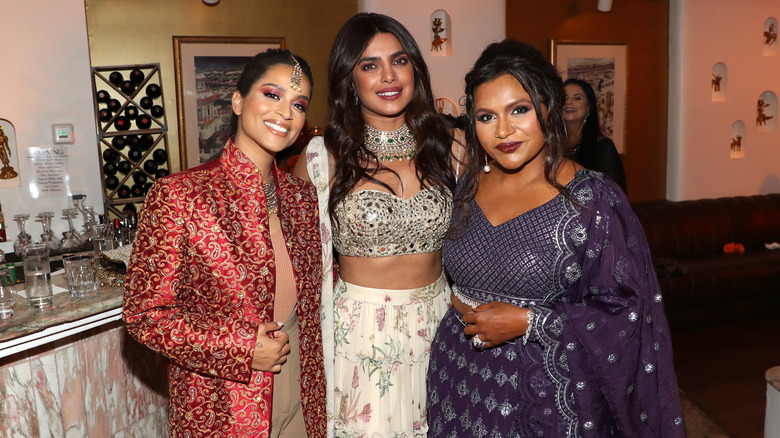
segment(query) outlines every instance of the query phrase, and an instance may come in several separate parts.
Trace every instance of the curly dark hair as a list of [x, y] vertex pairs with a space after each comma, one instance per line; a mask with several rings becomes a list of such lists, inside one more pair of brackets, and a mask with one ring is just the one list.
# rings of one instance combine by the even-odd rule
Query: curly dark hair
[[453, 140], [448, 122], [435, 110], [429, 72], [415, 40], [404, 26], [394, 19], [385, 15], [373, 13], [360, 13], [349, 19], [340, 30], [334, 42], [329, 59], [327, 100], [329, 107], [329, 121], [324, 132], [325, 143], [336, 164], [328, 207], [334, 222], [339, 223], [333, 214], [335, 207], [361, 181], [368, 180], [382, 185], [392, 192], [391, 188], [374, 177], [379, 170], [388, 170], [373, 153], [364, 148], [364, 121], [360, 107], [354, 101], [353, 70], [374, 35], [384, 33], [393, 35], [398, 39], [414, 70], [414, 93], [404, 112], [405, 120], [417, 139], [417, 149], [413, 158], [418, 179], [423, 187], [430, 186], [454, 190], [455, 179], [451, 163], [451, 145]]
[[[563, 119], [563, 107], [565, 103], [565, 94], [561, 78], [555, 68], [538, 49], [526, 43], [510, 39], [488, 45], [465, 78], [466, 110], [466, 137], [468, 165], [466, 188], [459, 196], [458, 201], [467, 212], [468, 204], [475, 194], [481, 167], [480, 160], [484, 154], [476, 134], [474, 107], [474, 94], [478, 87], [499, 77], [506, 74], [512, 75], [523, 87], [530, 96], [545, 142], [547, 158], [544, 169], [545, 179], [561, 192], [565, 193], [565, 187], [558, 182], [556, 176], [564, 160], [564, 147], [567, 136]], [[547, 111], [546, 118], [542, 109], [543, 104]]]

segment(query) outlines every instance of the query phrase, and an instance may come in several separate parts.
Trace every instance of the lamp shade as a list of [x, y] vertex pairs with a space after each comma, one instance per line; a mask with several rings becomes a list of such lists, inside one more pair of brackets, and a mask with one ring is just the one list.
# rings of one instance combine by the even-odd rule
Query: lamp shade
[[597, 7], [598, 11], [605, 12], [610, 12], [612, 7], [612, 0], [598, 0], [598, 4]]

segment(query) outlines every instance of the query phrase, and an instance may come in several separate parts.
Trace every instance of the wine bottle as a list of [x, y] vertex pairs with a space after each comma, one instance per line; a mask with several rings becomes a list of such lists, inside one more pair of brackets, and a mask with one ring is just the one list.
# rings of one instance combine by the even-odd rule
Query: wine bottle
[[110, 99], [107, 104], [107, 109], [113, 113], [116, 113], [120, 108], [121, 107], [121, 103], [116, 99]]
[[148, 110], [148, 109], [152, 108], [153, 104], [153, 100], [150, 97], [146, 96], [140, 99], [140, 106], [143, 108]]
[[131, 129], [130, 128], [131, 124], [130, 120], [126, 117], [122, 116], [120, 116], [115, 119], [114, 124], [115, 129], [119, 131], [123, 131]]
[[138, 184], [134, 184], [131, 188], [131, 196], [134, 197], [140, 197], [144, 196], [144, 189], [143, 185]]
[[139, 69], [133, 69], [130, 73], [129, 77], [132, 82], [136, 85], [142, 83], [145, 78], [145, 74]]
[[117, 167], [118, 171], [125, 175], [129, 173], [132, 169], [132, 165], [126, 160], [122, 160], [117, 163]]
[[109, 175], [105, 180], [105, 185], [106, 189], [111, 190], [112, 190], [116, 189], [119, 184], [119, 181], [117, 177], [113, 175]]
[[169, 175], [169, 171], [167, 169], [161, 168], [155, 172], [155, 178], [158, 179], [162, 178]]
[[161, 118], [164, 114], [164, 110], [162, 106], [158, 105], [153, 105], [150, 111], [150, 112], [153, 117], [157, 118]]
[[143, 152], [138, 148], [133, 148], [131, 147], [128, 153], [128, 158], [133, 162], [137, 162], [142, 158]]
[[151, 118], [145, 114], [141, 114], [136, 118], [135, 122], [138, 128], [141, 129], [146, 129], [150, 128], [151, 124]]
[[158, 164], [153, 160], [146, 160], [143, 164], [143, 170], [150, 174], [155, 174], [158, 168]]
[[102, 122], [107, 122], [111, 119], [112, 115], [111, 111], [107, 109], [100, 109], [98, 113], [98, 119]]
[[147, 175], [142, 171], [135, 171], [133, 174], [133, 179], [136, 184], [141, 185], [145, 184], [147, 181]]
[[125, 116], [130, 119], [132, 120], [136, 118], [138, 116], [139, 112], [139, 111], [136, 107], [132, 105], [128, 105], [125, 110]]
[[105, 149], [102, 154], [102, 155], [104, 162], [116, 163], [119, 159], [120, 157], [118, 153], [112, 149]]
[[114, 175], [117, 173], [118, 169], [117, 164], [110, 162], [108, 162], [103, 165], [103, 171], [105, 175]]
[[140, 147], [140, 141], [141, 143], [139, 136], [132, 134], [126, 136], [127, 145], [131, 148], [136, 148]]
[[102, 104], [108, 103], [109, 99], [110, 101], [110, 96], [107, 90], [98, 90], [96, 93], [96, 101], [99, 103], [104, 103]]
[[135, 91], [136, 87], [135, 83], [129, 80], [124, 80], [126, 81], [123, 81], [120, 88], [123, 93], [129, 96]]
[[144, 186], [144, 195], [146, 195], [149, 191], [153, 185], [153, 183], [149, 182], [147, 182]]
[[125, 204], [122, 210], [124, 212], [130, 212], [137, 213], [137, 209], [135, 205], [136, 204], [130, 203], [126, 204]]
[[119, 188], [117, 192], [119, 197], [122, 198], [126, 198], [130, 197], [131, 193], [131, 188], [124, 184], [119, 187]]
[[154, 160], [158, 165], [162, 165], [166, 163], [167, 161], [167, 152], [163, 149], [158, 149], [153, 152], [152, 156]]
[[156, 84], [149, 84], [146, 88], [146, 95], [153, 99], [159, 98], [162, 92], [160, 86]]
[[120, 136], [116, 136], [112, 138], [111, 143], [114, 148], [118, 150], [122, 150], [126, 147], [127, 143], [125, 137]]
[[151, 134], [143, 134], [140, 138], [140, 146], [144, 151], [148, 150], [154, 145], [155, 139], [153, 135]]
[[118, 87], [120, 87], [124, 80], [123, 74], [118, 71], [113, 71], [109, 76], [109, 82]]

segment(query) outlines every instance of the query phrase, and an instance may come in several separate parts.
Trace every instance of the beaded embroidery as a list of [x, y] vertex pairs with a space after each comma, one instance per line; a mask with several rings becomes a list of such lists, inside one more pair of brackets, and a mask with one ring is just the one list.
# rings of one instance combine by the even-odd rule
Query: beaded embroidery
[[381, 161], [392, 161], [396, 159], [400, 161], [412, 158], [415, 152], [416, 144], [414, 136], [406, 123], [402, 127], [393, 131], [381, 131], [367, 124], [365, 126], [365, 147], [376, 156]]

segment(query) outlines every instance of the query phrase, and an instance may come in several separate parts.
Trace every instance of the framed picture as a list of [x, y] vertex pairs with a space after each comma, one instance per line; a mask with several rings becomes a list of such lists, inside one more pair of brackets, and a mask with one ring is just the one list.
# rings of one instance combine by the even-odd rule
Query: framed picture
[[209, 161], [220, 154], [229, 136], [229, 130], [232, 113], [231, 101], [233, 92], [245, 64], [257, 54], [271, 48], [285, 48], [285, 39], [281, 37], [219, 37], [173, 36], [174, 59], [178, 116], [179, 142], [182, 171]]
[[622, 155], [626, 154], [625, 136], [628, 69], [628, 46], [624, 43], [602, 42], [590, 42], [550, 40], [550, 59], [561, 75], [564, 81], [570, 78], [576, 78], [588, 82], [593, 88], [596, 94], [601, 130], [604, 135], [612, 139], [618, 151]]

